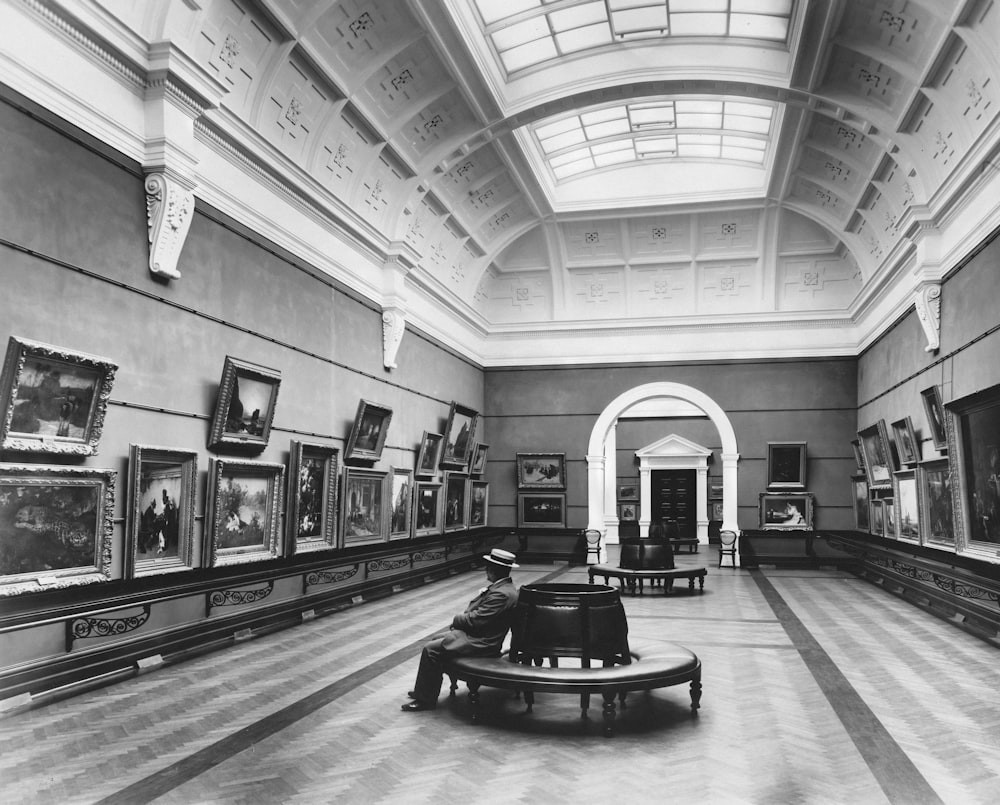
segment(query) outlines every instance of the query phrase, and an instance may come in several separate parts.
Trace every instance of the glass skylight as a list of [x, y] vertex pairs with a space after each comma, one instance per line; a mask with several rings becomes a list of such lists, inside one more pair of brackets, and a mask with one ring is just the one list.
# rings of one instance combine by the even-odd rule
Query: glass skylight
[[793, 0], [475, 0], [485, 34], [492, 44], [502, 65], [508, 74], [573, 53], [637, 39], [687, 37], [728, 37], [784, 42], [788, 36]]
[[539, 122], [532, 127], [535, 138], [557, 181], [566, 179], [607, 166], [653, 159], [722, 159], [763, 165], [767, 152], [775, 108], [772, 104], [729, 100], [676, 99], [651, 102], [639, 102], [598, 108]]

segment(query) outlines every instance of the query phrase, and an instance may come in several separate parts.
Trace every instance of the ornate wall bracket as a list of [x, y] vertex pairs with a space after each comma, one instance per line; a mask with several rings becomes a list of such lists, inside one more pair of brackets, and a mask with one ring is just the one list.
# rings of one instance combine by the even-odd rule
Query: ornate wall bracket
[[149, 246], [149, 268], [153, 274], [175, 279], [181, 276], [177, 268], [178, 259], [192, 221], [195, 206], [193, 194], [190, 189], [163, 173], [151, 173], [146, 178], [145, 183]]
[[105, 617], [79, 617], [66, 622], [66, 641], [67, 651], [72, 651], [76, 639], [105, 637], [123, 635], [140, 628], [148, 621], [151, 611], [150, 604], [144, 604], [141, 612], [135, 614], [113, 618]]
[[382, 320], [383, 326], [383, 363], [386, 369], [397, 368], [396, 358], [405, 330], [406, 318], [402, 308], [383, 308]]
[[932, 352], [937, 350], [940, 345], [940, 327], [941, 285], [936, 283], [926, 283], [916, 290], [914, 300], [917, 316], [923, 328], [928, 342], [925, 351]]
[[237, 588], [214, 590], [206, 594], [206, 605], [207, 615], [211, 616], [213, 609], [221, 607], [234, 606], [242, 606], [259, 602], [270, 596], [274, 589], [274, 581], [270, 580], [262, 587], [248, 589], [244, 588]]

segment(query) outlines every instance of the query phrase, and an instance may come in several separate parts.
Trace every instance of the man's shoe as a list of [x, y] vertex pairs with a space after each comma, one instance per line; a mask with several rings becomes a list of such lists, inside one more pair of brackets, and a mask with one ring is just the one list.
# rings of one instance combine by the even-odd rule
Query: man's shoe
[[415, 692], [415, 691], [410, 690], [412, 691], [408, 691], [406, 695], [411, 699], [415, 699], [418, 698]]
[[434, 705], [426, 704], [416, 700], [401, 705], [401, 711], [416, 712], [434, 709]]

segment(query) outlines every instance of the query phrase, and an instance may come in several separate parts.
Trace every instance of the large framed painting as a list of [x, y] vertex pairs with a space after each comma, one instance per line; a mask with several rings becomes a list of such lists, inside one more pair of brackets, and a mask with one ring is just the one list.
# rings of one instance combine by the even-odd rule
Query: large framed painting
[[385, 506], [384, 502], [386, 471], [381, 471], [344, 467], [342, 528], [345, 547], [381, 542], [385, 540], [386, 528]]
[[281, 555], [281, 533], [279, 521], [282, 509], [285, 480], [285, 466], [279, 463], [214, 458], [210, 460], [204, 546], [204, 565], [209, 566], [224, 566], [268, 560]]
[[445, 532], [463, 529], [468, 525], [468, 474], [452, 471], [444, 472], [444, 492], [445, 496], [444, 523]]
[[864, 475], [857, 475], [852, 477], [852, 496], [856, 527], [857, 530], [865, 532], [869, 531], [869, 490], [867, 482], [867, 477]]
[[0, 450], [86, 456], [97, 454], [117, 365], [107, 359], [13, 336], [9, 340], [0, 385]]
[[481, 527], [487, 525], [488, 506], [489, 486], [488, 482], [474, 480], [470, 482], [469, 527]]
[[517, 523], [518, 527], [545, 528], [564, 528], [566, 524], [566, 493], [543, 493], [529, 492], [518, 494], [518, 500]]
[[471, 475], [482, 475], [485, 470], [489, 445], [477, 443], [473, 451], [469, 467], [469, 471]]
[[292, 440], [290, 446], [289, 463], [286, 555], [291, 555], [328, 549], [337, 548], [337, 528], [339, 468], [339, 450], [332, 446]]
[[566, 464], [565, 453], [516, 453], [517, 484], [519, 490], [535, 489], [546, 490], [566, 490]]
[[355, 418], [345, 451], [345, 460], [375, 462], [381, 457], [392, 416], [392, 408], [361, 399], [359, 403]]
[[771, 490], [804, 490], [806, 486], [807, 442], [769, 442], [767, 446], [767, 487]]
[[123, 577], [127, 579], [186, 569], [195, 566], [194, 546], [195, 494], [197, 475], [197, 454], [192, 451], [132, 444], [129, 459], [127, 521], [125, 540]]
[[759, 525], [760, 529], [781, 530], [811, 530], [813, 526], [814, 497], [812, 493], [776, 493], [766, 492], [759, 495]]
[[939, 386], [934, 385], [920, 392], [931, 438], [934, 446], [938, 451], [947, 450], [948, 444], [945, 423], [945, 414]]
[[409, 538], [412, 530], [413, 484], [414, 472], [409, 469], [394, 467], [390, 469], [388, 478], [389, 488], [389, 540]]
[[949, 453], [952, 458], [952, 468], [957, 469], [958, 483], [952, 487], [957, 544], [962, 551], [981, 554], [995, 560], [1000, 546], [1000, 384], [984, 391], [950, 404], [945, 413]]
[[60, 466], [0, 464], [0, 597], [50, 589], [106, 581], [111, 577], [115, 474], [112, 470]]
[[419, 478], [431, 478], [435, 475], [438, 465], [438, 458], [443, 435], [435, 433], [424, 431], [417, 457], [415, 474]]
[[916, 472], [911, 469], [896, 472], [894, 476], [894, 511], [895, 537], [899, 539], [916, 542], [920, 542], [920, 528], [919, 507]]
[[444, 436], [440, 466], [447, 468], [463, 468], [468, 465], [472, 452], [479, 416], [477, 411], [452, 401]]
[[441, 483], [417, 481], [414, 520], [414, 536], [441, 534], [442, 530], [442, 516], [443, 508], [442, 504]]
[[209, 448], [215, 450], [230, 448], [238, 451], [259, 452], [267, 445], [274, 416], [281, 376], [280, 371], [226, 355], [209, 440]]
[[911, 418], [907, 416], [890, 424], [900, 464], [906, 466], [912, 466], [920, 460], [920, 453], [919, 444], [916, 440]]
[[954, 549], [955, 541], [950, 463], [948, 457], [920, 462], [917, 468], [917, 483], [921, 525], [924, 544]]
[[858, 433], [870, 488], [891, 488], [893, 467], [888, 437], [884, 420], [880, 420]]

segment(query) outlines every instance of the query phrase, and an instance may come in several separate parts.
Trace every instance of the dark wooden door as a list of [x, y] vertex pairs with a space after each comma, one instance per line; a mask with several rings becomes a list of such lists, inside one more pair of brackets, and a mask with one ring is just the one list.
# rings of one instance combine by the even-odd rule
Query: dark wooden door
[[651, 517], [654, 522], [659, 518], [666, 524], [676, 522], [678, 531], [677, 536], [681, 538], [697, 538], [696, 499], [696, 470], [652, 470], [651, 475]]

